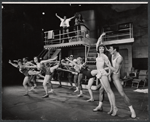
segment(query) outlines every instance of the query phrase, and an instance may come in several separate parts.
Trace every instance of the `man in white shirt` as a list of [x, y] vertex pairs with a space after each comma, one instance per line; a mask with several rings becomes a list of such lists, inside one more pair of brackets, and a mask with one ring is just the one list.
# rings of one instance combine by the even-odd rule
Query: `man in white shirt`
[[[71, 20], [72, 19], [76, 17], [74, 16], [72, 17], [67, 19], [65, 15], [64, 18], [61, 18], [61, 17], [57, 15], [57, 14], [56, 12], [56, 17], [58, 17], [60, 19], [61, 23], [60, 22], [60, 27], [62, 27], [63, 33], [64, 34], [65, 33], [69, 33], [69, 29], [68, 28], [70, 27], [69, 23]], [[69, 34], [66, 35], [69, 37]]]

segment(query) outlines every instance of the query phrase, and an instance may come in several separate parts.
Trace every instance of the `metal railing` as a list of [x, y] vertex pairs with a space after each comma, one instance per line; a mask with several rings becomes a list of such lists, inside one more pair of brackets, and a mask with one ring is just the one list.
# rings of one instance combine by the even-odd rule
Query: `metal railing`
[[119, 29], [116, 31], [105, 31], [107, 32], [103, 31], [103, 32], [107, 33], [105, 34], [107, 35], [103, 36], [103, 40], [106, 41], [120, 40], [123, 39], [133, 38], [133, 28], [131, 23], [130, 23], [128, 28], [120, 29]]
[[[45, 44], [46, 45], [57, 44], [64, 43], [68, 43], [74, 41], [81, 41], [83, 37], [84, 39], [86, 36], [86, 34], [90, 33], [88, 32], [88, 28], [85, 26], [84, 25], [77, 25], [79, 26], [74, 26], [70, 27], [64, 30], [65, 29], [61, 29], [46, 31], [44, 32], [45, 36], [44, 35], [45, 41], [44, 40]], [[83, 27], [83, 26], [84, 26], [84, 30]], [[68, 29], [68, 32], [67, 30]]]

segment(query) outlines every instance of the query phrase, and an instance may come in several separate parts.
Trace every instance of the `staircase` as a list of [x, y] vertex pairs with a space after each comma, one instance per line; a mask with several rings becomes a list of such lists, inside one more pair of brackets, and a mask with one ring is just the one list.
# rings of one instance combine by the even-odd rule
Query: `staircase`
[[93, 70], [91, 69], [96, 69], [96, 58], [97, 54], [96, 49], [96, 45], [94, 44], [93, 46], [92, 44], [89, 48], [89, 52], [87, 54], [87, 64], [89, 68], [89, 69]]
[[49, 49], [47, 53], [45, 54], [43, 58], [44, 60], [56, 57], [59, 53], [60, 53], [61, 49], [57, 49], [51, 48], [53, 49]]

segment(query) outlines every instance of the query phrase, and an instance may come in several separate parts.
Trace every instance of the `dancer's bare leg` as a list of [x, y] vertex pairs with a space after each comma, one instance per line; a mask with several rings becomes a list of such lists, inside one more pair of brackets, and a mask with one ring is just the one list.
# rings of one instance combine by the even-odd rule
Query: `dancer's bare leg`
[[23, 85], [25, 89], [26, 93], [25, 96], [28, 95], [28, 88], [27, 84], [29, 83], [29, 76], [25, 76], [24, 80], [23, 81]]
[[43, 83], [43, 86], [46, 94], [42, 97], [45, 98], [49, 96], [48, 93], [48, 89], [47, 85], [49, 81], [49, 80], [51, 77], [51, 75], [45, 75]]
[[134, 118], [136, 117], [136, 114], [130, 102], [130, 100], [125, 93], [121, 84], [120, 80], [119, 79], [120, 75], [118, 74], [113, 74], [112, 78], [113, 76], [113, 81], [115, 86], [120, 94], [123, 98], [125, 103], [127, 104], [129, 108], [131, 113], [131, 117]]
[[94, 78], [95, 80], [94, 76], [92, 79], [91, 77], [88, 81], [87, 89], [88, 89], [90, 95], [90, 99], [86, 101], [90, 102], [93, 101], [94, 101], [93, 93], [92, 92], [91, 87], [94, 82]]
[[94, 109], [92, 110], [95, 111], [103, 111], [103, 107], [104, 95], [105, 90], [104, 89], [103, 85], [102, 84], [99, 90], [99, 102], [98, 106]]
[[79, 74], [78, 77], [78, 85], [79, 93], [78, 97], [82, 96], [83, 95], [82, 86], [82, 82], [83, 74]]
[[74, 92], [75, 92], [79, 91], [77, 81], [78, 77], [78, 73], [77, 76], [75, 73], [74, 77], [74, 81], [76, 89]]
[[[109, 112], [113, 111], [112, 112], [112, 114], [110, 115], [115, 116], [116, 115], [118, 110], [116, 106], [114, 93], [113, 92], [111, 89], [107, 76], [102, 76], [100, 81], [101, 81], [102, 84], [108, 96], [108, 97], [111, 107]], [[111, 110], [112, 109], [114, 110]]]

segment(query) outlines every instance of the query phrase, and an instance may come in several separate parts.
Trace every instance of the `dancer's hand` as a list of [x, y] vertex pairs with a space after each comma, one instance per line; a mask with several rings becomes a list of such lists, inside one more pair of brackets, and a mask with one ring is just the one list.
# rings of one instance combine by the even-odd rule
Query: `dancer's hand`
[[54, 14], [57, 16], [57, 13]]
[[67, 60], [69, 60], [68, 56], [66, 59]]
[[102, 35], [103, 36], [107, 33], [103, 32]]
[[10, 59], [8, 63], [11, 63], [11, 61]]

